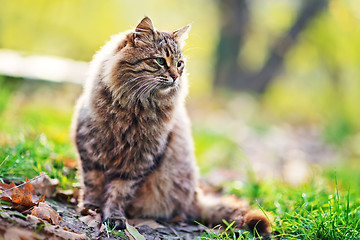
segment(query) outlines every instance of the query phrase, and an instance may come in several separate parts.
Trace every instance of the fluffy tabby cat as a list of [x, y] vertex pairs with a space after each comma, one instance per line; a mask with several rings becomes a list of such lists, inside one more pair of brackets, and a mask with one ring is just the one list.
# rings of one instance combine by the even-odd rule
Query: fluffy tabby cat
[[84, 206], [90, 208], [101, 208], [104, 221], [108, 221], [119, 229], [125, 228], [125, 219], [142, 217], [167, 220], [189, 221], [196, 220], [201, 221], [211, 226], [222, 223], [222, 219], [233, 221], [241, 228], [247, 227], [254, 231], [254, 225], [261, 234], [269, 234], [269, 222], [261, 212], [251, 210], [246, 203], [232, 196], [219, 197], [203, 193], [198, 186], [197, 168], [193, 153], [193, 143], [189, 121], [184, 104], [184, 99], [187, 93], [187, 81], [185, 71], [185, 59], [182, 53], [182, 46], [190, 27], [186, 26], [174, 32], [156, 30], [149, 18], [145, 17], [134, 30], [114, 36], [95, 56], [91, 64], [90, 73], [84, 88], [84, 92], [79, 100], [73, 122], [73, 133], [81, 161], [84, 190]]

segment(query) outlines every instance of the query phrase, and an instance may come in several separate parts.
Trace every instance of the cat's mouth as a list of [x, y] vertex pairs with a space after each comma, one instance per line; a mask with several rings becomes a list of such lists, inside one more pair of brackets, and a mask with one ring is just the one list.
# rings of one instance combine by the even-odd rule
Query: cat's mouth
[[159, 88], [162, 89], [166, 89], [170, 88], [177, 87], [178, 83], [179, 82], [172, 79], [164, 79], [166, 78], [162, 79], [161, 78]]

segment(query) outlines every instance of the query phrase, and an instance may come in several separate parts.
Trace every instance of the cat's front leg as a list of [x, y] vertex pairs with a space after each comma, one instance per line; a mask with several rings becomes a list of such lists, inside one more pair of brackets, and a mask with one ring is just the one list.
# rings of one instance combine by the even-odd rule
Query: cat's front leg
[[102, 171], [96, 170], [95, 170], [87, 172], [84, 176], [84, 181], [83, 179], [84, 187], [84, 199], [83, 204], [85, 208], [94, 209], [98, 208], [100, 209], [102, 205], [103, 199], [104, 190], [103, 189], [105, 181], [104, 180], [104, 175]]
[[83, 177], [83, 183], [84, 195], [83, 204], [85, 208], [94, 209], [101, 208], [103, 201], [104, 190], [105, 180], [104, 173], [100, 165], [91, 161], [87, 159], [83, 156], [81, 156], [82, 163]]
[[103, 221], [108, 222], [110, 226], [115, 227], [118, 229], [126, 229], [126, 224], [125, 207], [133, 195], [136, 189], [137, 183], [139, 181], [127, 180], [121, 180], [115, 179], [117, 180], [113, 180], [107, 184], [106, 189], [105, 199], [105, 203], [103, 207]]

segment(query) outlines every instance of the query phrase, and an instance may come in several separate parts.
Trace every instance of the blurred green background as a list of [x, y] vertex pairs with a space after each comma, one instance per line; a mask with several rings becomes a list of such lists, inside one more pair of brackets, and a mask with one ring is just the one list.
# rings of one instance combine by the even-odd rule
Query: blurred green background
[[[360, 4], [358, 0], [280, 1], [254, 0], [250, 1], [237, 0], [154, 1], [136, 0], [132, 1], [116, 0], [101, 1], [89, 0], [0, 0], [0, 49], [20, 51], [23, 57], [34, 55], [47, 55], [88, 62], [94, 54], [112, 35], [135, 27], [144, 16], [149, 16], [158, 30], [175, 30], [191, 22], [192, 28], [184, 50], [188, 60], [190, 95], [187, 100], [193, 126], [197, 159], [203, 174], [220, 178], [215, 185], [232, 174], [213, 171], [217, 169], [231, 169], [235, 179], [249, 178], [249, 172], [254, 172], [255, 178], [274, 177], [296, 184], [303, 182], [319, 173], [332, 176], [334, 169], [349, 183], [355, 181], [355, 189], [360, 186], [360, 106]], [[71, 83], [52, 83], [25, 78], [18, 76], [0, 75], [0, 162], [6, 159], [25, 159], [33, 162], [31, 175], [44, 171], [51, 172], [51, 176], [63, 178], [64, 187], [75, 175], [65, 161], [76, 158], [69, 136], [69, 128], [74, 104], [81, 91], [81, 86]], [[21, 169], [22, 163], [16, 166], [7, 160], [1, 166], [2, 177], [28, 174]]]

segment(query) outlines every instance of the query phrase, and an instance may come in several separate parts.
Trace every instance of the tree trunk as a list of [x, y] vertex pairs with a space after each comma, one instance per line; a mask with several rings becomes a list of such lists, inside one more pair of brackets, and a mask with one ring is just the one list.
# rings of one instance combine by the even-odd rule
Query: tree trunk
[[236, 85], [236, 76], [238, 72], [238, 57], [240, 50], [243, 45], [243, 41], [248, 24], [249, 16], [249, 11], [246, 0], [219, 0], [221, 14], [222, 24], [220, 32], [220, 38], [217, 49], [217, 55], [215, 79], [215, 85], [220, 86], [229, 86], [231, 87]]
[[[274, 45], [269, 51], [268, 58], [263, 66], [258, 72], [252, 73], [245, 72], [242, 67], [237, 61], [238, 55], [242, 45], [249, 16], [248, 8], [245, 1], [227, 0], [223, 2], [230, 2], [234, 5], [226, 8], [222, 7], [223, 18], [225, 23], [222, 27], [220, 35], [220, 41], [218, 46], [215, 84], [232, 88], [246, 90], [254, 92], [263, 93], [272, 81], [282, 70], [285, 56], [289, 50], [293, 47], [300, 33], [306, 28], [307, 24], [319, 14], [328, 5], [328, 0], [309, 0], [305, 2], [299, 13], [297, 18], [294, 23], [290, 28]], [[229, 22], [230, 18], [225, 16], [234, 16], [238, 18]], [[241, 13], [246, 11], [246, 16], [240, 17]], [[240, 1], [242, 4], [240, 7]]]

